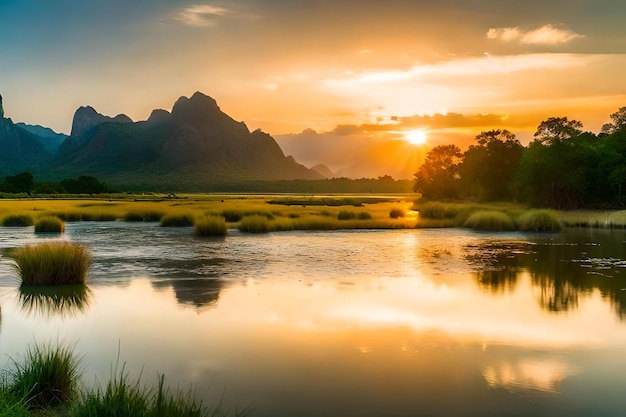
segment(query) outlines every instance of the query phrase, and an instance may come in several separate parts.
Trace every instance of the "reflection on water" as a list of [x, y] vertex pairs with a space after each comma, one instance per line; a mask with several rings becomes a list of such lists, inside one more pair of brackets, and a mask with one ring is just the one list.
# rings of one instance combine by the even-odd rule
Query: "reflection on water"
[[490, 388], [502, 388], [512, 392], [523, 392], [527, 390], [535, 390], [550, 393], [555, 393], [559, 392], [561, 383], [569, 376], [575, 375], [579, 373], [577, 367], [555, 360], [546, 360], [530, 358], [526, 358], [515, 362], [503, 362], [485, 367], [483, 371], [483, 377]]
[[475, 264], [485, 265], [474, 274], [480, 287], [496, 293], [506, 292], [514, 289], [521, 273], [525, 271], [530, 273], [533, 286], [537, 288], [537, 299], [540, 305], [548, 311], [557, 313], [577, 310], [581, 297], [588, 297], [595, 291], [599, 291], [603, 298], [609, 301], [620, 319], [624, 318], [626, 311], [626, 261], [622, 258], [626, 252], [626, 238], [623, 231], [570, 229], [560, 234], [545, 237], [535, 236], [527, 241], [490, 241], [478, 246], [468, 246], [468, 259]]
[[218, 302], [221, 288], [223, 283], [220, 280], [212, 278], [200, 279], [178, 278], [169, 280], [156, 280], [151, 283], [154, 289], [172, 288], [175, 294], [177, 300], [180, 304], [193, 306], [197, 309], [202, 309], [213, 306]]
[[[92, 249], [94, 262], [88, 278], [94, 297], [88, 295], [81, 314], [50, 314], [57, 302], [45, 313], [23, 314], [28, 294], [1, 298], [3, 318], [0, 351], [14, 357], [33, 341], [61, 339], [75, 345], [87, 372], [87, 382], [107, 379], [119, 345], [131, 377], [165, 374], [174, 385], [196, 384], [196, 392], [210, 405], [224, 397], [224, 409], [256, 405], [255, 416], [504, 416], [517, 415], [618, 416], [625, 409], [626, 327], [620, 318], [624, 311], [625, 231], [568, 230], [559, 235], [487, 234], [461, 230], [420, 230], [275, 233], [261, 236], [233, 232], [224, 239], [197, 239], [190, 228], [174, 229], [141, 223], [67, 223], [66, 238], [84, 243]], [[0, 248], [19, 246], [36, 238], [27, 230], [11, 235], [0, 227]], [[0, 256], [0, 289], [12, 295], [17, 286], [7, 259]], [[37, 306], [48, 298], [36, 296], [31, 303]]]
[[93, 298], [93, 293], [87, 285], [81, 284], [74, 284], [76, 285], [43, 286], [20, 286], [18, 293], [18, 301], [23, 311], [28, 315], [33, 315], [45, 318], [52, 316], [69, 317], [86, 313]]

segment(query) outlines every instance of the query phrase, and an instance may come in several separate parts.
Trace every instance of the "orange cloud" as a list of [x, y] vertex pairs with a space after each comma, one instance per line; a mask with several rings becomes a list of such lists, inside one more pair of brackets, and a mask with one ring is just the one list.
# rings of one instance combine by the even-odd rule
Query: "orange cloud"
[[494, 28], [490, 28], [487, 33], [487, 39], [500, 40], [506, 42], [519, 42], [523, 44], [536, 45], [553, 45], [566, 43], [578, 38], [585, 37], [570, 30], [558, 28], [550, 23], [539, 28], [527, 31], [524, 31], [518, 27]]

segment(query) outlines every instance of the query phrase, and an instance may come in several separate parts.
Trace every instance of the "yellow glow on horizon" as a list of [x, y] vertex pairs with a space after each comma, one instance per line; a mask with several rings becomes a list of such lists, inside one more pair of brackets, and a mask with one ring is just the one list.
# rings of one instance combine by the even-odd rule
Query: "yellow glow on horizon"
[[404, 136], [406, 140], [412, 144], [417, 145], [422, 145], [426, 143], [428, 138], [426, 132], [420, 129], [416, 129], [418, 130], [414, 130], [406, 132]]

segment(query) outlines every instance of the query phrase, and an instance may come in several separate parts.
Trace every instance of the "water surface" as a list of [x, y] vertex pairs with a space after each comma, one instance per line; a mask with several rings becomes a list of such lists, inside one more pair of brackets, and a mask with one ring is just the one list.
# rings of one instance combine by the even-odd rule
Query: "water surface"
[[[197, 394], [212, 404], [223, 398], [226, 409], [256, 405], [254, 416], [511, 416], [515, 415], [622, 416], [626, 407], [623, 389], [626, 384], [626, 328], [622, 319], [626, 310], [626, 234], [622, 231], [571, 229], [555, 235], [488, 234], [456, 229], [380, 231], [289, 232], [250, 236], [233, 231], [223, 239], [194, 238], [192, 228], [162, 228], [153, 223], [85, 222], [68, 224], [63, 238], [86, 243], [95, 255], [87, 292], [74, 293], [62, 304], [45, 296], [34, 297], [19, 291], [8, 257], [0, 257], [0, 348], [3, 364], [21, 355], [28, 344], [60, 340], [72, 344], [83, 359], [86, 385], [106, 380], [117, 363], [125, 363], [130, 375], [151, 384], [161, 372], [173, 386], [195, 386]], [[59, 237], [37, 237], [31, 228], [1, 228], [0, 247], [7, 248]]]

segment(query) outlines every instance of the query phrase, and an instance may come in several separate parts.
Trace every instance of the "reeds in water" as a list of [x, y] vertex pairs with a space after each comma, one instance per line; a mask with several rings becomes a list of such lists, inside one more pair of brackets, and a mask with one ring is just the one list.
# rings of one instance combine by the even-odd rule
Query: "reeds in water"
[[62, 233], [65, 229], [65, 225], [63, 221], [57, 217], [53, 216], [45, 216], [38, 219], [35, 224], [35, 233]]
[[468, 219], [464, 223], [464, 227], [471, 228], [475, 230], [488, 231], [508, 231], [515, 230], [516, 228], [514, 223], [510, 216], [504, 212], [491, 210], [486, 210], [482, 211], [478, 211], [470, 215]]
[[253, 215], [251, 216], [246, 216], [239, 222], [238, 229], [243, 232], [252, 233], [268, 233], [271, 229], [270, 222], [266, 216], [260, 215]]
[[530, 210], [522, 214], [518, 219], [519, 229], [523, 231], [535, 231], [539, 232], [548, 231], [559, 231], [562, 227], [557, 215], [554, 211], [542, 209], [537, 209], [533, 210]]
[[195, 222], [195, 236], [226, 236], [228, 231], [226, 221], [223, 216], [207, 216]]
[[2, 219], [2, 226], [7, 227], [27, 227], [33, 225], [33, 219], [31, 215], [25, 214], [15, 214], [11, 215], [8, 215]]
[[193, 216], [189, 214], [169, 214], [162, 217], [160, 221], [160, 225], [164, 227], [186, 227], [193, 226], [195, 221]]
[[10, 255], [15, 260], [15, 267], [23, 285], [50, 285], [73, 284], [85, 284], [87, 273], [91, 263], [91, 253], [84, 245], [70, 242], [50, 242], [39, 244], [23, 246], [12, 251]]

